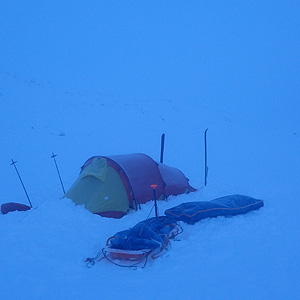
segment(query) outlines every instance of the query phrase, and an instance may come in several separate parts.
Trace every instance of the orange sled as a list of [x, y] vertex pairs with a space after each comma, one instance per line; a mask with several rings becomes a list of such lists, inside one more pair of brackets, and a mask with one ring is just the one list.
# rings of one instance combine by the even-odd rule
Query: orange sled
[[152, 249], [132, 250], [126, 250], [116, 249], [108, 247], [104, 247], [106, 248], [103, 248], [103, 252], [104, 256], [108, 257], [114, 260], [125, 260], [137, 262], [135, 261], [141, 261], [144, 259], [151, 253]]

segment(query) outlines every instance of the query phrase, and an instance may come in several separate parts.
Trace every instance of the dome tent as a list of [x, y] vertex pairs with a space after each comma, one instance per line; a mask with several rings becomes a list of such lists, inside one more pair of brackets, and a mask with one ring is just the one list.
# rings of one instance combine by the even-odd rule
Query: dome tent
[[81, 171], [77, 179], [64, 196], [79, 205], [84, 204], [87, 209], [93, 213], [109, 217], [119, 218], [126, 214], [129, 209], [137, 209], [138, 204], [142, 204], [153, 199], [153, 191], [150, 185], [157, 184], [156, 191], [157, 199], [164, 199], [171, 195], [176, 195], [195, 191], [195, 189], [189, 185], [188, 180], [180, 170], [157, 162], [145, 154], [136, 153], [135, 154], [108, 156], [94, 156], [88, 159], [81, 168]]

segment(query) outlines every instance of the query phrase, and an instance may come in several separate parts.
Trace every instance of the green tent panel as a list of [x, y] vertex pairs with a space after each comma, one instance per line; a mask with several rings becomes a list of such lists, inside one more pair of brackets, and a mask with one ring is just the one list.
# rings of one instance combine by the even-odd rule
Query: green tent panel
[[87, 166], [82, 172], [79, 177], [71, 187], [66, 194], [65, 197], [72, 199], [77, 205], [84, 204], [87, 209], [93, 213], [97, 213], [99, 214], [110, 211], [119, 211], [126, 214], [129, 209], [129, 205], [126, 188], [118, 172], [112, 167], [108, 165], [105, 158], [95, 158], [90, 165]]

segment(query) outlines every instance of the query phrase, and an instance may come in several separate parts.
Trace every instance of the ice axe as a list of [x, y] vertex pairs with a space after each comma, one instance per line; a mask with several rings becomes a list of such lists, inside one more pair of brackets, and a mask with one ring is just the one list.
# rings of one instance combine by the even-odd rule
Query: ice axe
[[153, 190], [154, 202], [155, 202], [154, 206], [155, 204], [155, 217], [158, 217], [158, 210], [157, 206], [156, 191], [157, 185], [154, 184], [152, 185], [151, 186]]

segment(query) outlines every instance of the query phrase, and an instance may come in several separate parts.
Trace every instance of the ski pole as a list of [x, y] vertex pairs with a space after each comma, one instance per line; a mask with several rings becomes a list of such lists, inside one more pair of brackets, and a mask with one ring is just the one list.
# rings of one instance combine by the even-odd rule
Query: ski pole
[[56, 168], [59, 178], [63, 191], [64, 195], [65, 193], [65, 191], [63, 183], [61, 177], [58, 167], [55, 157], [58, 156], [52, 152], [52, 154], [51, 158], [53, 158]]
[[161, 150], [160, 159], [160, 163], [163, 163], [164, 149], [165, 138], [165, 134], [164, 132], [161, 136]]
[[157, 185], [151, 185], [151, 186], [153, 189], [153, 193], [155, 205], [155, 216], [158, 217], [158, 211], [157, 204], [156, 193], [156, 189]]
[[204, 133], [204, 138], [205, 154], [205, 175], [204, 186], [208, 185], [207, 184], [208, 169], [207, 162], [207, 134], [208, 128], [207, 128]]
[[17, 161], [14, 161], [12, 158], [12, 162], [11, 165], [13, 165], [15, 169], [21, 183], [27, 198], [31, 208], [32, 208], [32, 205], [28, 194], [25, 187], [20, 175], [16, 166]]

